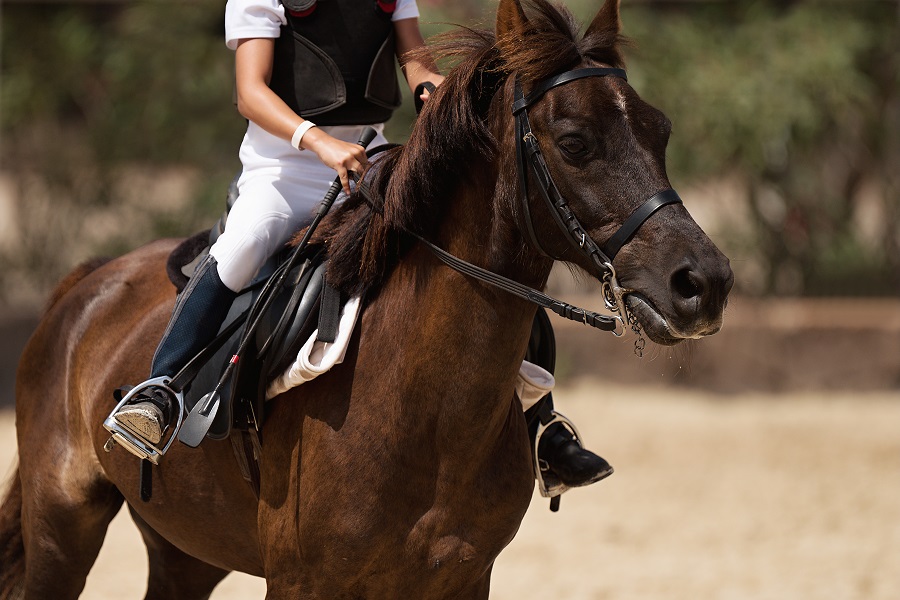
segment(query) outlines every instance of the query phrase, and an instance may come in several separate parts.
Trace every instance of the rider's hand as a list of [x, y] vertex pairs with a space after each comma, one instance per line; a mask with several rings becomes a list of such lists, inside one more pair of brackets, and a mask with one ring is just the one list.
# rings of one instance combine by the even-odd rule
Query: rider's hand
[[327, 134], [317, 127], [314, 127], [303, 135], [301, 142], [301, 147], [314, 152], [325, 165], [337, 171], [340, 180], [345, 193], [350, 194], [350, 171], [354, 172], [358, 175], [362, 173], [363, 169], [368, 162], [364, 148], [357, 144], [342, 141]]
[[[428, 79], [436, 88], [444, 81], [444, 77], [440, 75], [435, 73], [431, 73]], [[425, 87], [419, 97], [423, 103], [430, 97], [430, 91]]]

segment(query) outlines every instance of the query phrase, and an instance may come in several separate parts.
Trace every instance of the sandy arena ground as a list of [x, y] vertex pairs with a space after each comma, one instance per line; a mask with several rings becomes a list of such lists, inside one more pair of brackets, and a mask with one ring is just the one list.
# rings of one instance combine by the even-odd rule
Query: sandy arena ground
[[[596, 380], [558, 391], [556, 404], [578, 423], [590, 446], [605, 455], [618, 471], [607, 481], [564, 496], [561, 513], [550, 514], [545, 500], [536, 497], [517, 537], [500, 557], [494, 570], [492, 599], [550, 598], [572, 600], [710, 599], [889, 600], [900, 598], [900, 393], [722, 397], [687, 391], [606, 387]], [[82, 598], [93, 600], [142, 598], [146, 566], [138, 534], [123, 511], [114, 522]], [[246, 575], [230, 575], [211, 596], [215, 600], [264, 598], [264, 582]], [[12, 413], [0, 413], [0, 475], [10, 471], [15, 451]]]

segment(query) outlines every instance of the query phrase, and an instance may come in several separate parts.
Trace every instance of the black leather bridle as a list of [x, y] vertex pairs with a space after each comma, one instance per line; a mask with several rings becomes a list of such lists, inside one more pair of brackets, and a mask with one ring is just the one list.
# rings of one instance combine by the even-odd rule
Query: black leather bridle
[[670, 187], [650, 197], [637, 208], [602, 248], [587, 234], [554, 182], [544, 159], [537, 139], [531, 129], [527, 109], [551, 89], [582, 78], [614, 76], [628, 81], [624, 69], [596, 67], [571, 70], [539, 82], [526, 97], [517, 79], [512, 111], [515, 118], [515, 134], [519, 178], [522, 189], [521, 199], [526, 231], [532, 244], [544, 256], [559, 260], [544, 249], [537, 237], [529, 209], [528, 180], [529, 168], [539, 185], [539, 190], [552, 217], [572, 247], [591, 262], [596, 268], [595, 276], [603, 286], [603, 294], [607, 307], [625, 318], [621, 294], [612, 262], [619, 250], [626, 244], [649, 217], [666, 205], [682, 202], [677, 193]]
[[561, 316], [621, 335], [630, 320], [623, 299], [624, 293], [618, 283], [612, 261], [620, 249], [628, 242], [647, 219], [664, 206], [683, 202], [671, 187], [652, 196], [637, 208], [602, 248], [595, 243], [582, 226], [554, 182], [528, 119], [527, 108], [539, 100], [551, 89], [582, 78], [614, 76], [627, 80], [624, 69], [595, 67], [571, 70], [541, 81], [526, 96], [516, 79], [512, 110], [515, 120], [515, 134], [518, 172], [521, 188], [522, 212], [527, 237], [536, 250], [548, 258], [559, 260], [544, 249], [537, 237], [529, 205], [528, 183], [529, 173], [535, 176], [541, 194], [554, 220], [572, 247], [590, 261], [596, 268], [594, 275], [601, 283], [605, 305], [614, 315], [610, 316], [579, 308], [554, 299], [538, 291], [459, 259], [418, 236], [444, 263], [458, 271], [553, 311]]

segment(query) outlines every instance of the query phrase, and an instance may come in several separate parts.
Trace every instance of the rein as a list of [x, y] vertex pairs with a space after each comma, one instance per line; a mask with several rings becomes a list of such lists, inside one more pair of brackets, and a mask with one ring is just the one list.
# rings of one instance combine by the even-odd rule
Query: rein
[[444, 263], [460, 273], [474, 278], [505, 291], [520, 298], [551, 310], [560, 316], [571, 320], [578, 321], [599, 329], [614, 332], [619, 337], [623, 332], [617, 332], [619, 322], [617, 318], [588, 310], [557, 300], [544, 293], [477, 266], [456, 257], [414, 233], [410, 233], [424, 244]]
[[[542, 255], [555, 260], [560, 259], [545, 251], [537, 238], [528, 203], [528, 173], [532, 173], [538, 181], [541, 194], [552, 216], [569, 243], [596, 266], [598, 271], [595, 275], [601, 283], [605, 306], [613, 315], [602, 314], [559, 301], [544, 293], [460, 259], [414, 233], [407, 232], [425, 245], [444, 263], [458, 272], [550, 310], [562, 317], [622, 336], [628, 325], [637, 328], [623, 301], [625, 293], [618, 283], [612, 261], [620, 249], [628, 242], [647, 219], [664, 206], [683, 202], [672, 188], [659, 192], [641, 204], [625, 221], [602, 250], [585, 231], [554, 182], [528, 119], [527, 108], [537, 101], [548, 91], [558, 86], [587, 77], [617, 76], [627, 80], [626, 71], [616, 68], [584, 68], [568, 71], [541, 81], [525, 97], [517, 79], [515, 85], [515, 99], [512, 107], [516, 130], [516, 150], [525, 228], [532, 245]], [[357, 189], [374, 209], [377, 205], [370, 188], [364, 181], [359, 181]]]

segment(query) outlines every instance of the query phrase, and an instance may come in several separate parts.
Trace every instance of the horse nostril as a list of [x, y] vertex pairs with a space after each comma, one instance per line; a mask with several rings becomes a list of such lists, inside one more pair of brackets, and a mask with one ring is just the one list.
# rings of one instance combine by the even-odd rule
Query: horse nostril
[[683, 268], [674, 273], [671, 280], [673, 290], [684, 299], [691, 299], [700, 296], [704, 293], [706, 285], [703, 277], [696, 272], [688, 268]]

